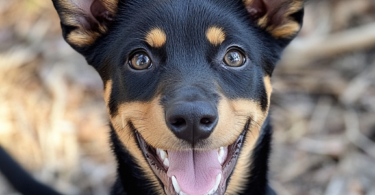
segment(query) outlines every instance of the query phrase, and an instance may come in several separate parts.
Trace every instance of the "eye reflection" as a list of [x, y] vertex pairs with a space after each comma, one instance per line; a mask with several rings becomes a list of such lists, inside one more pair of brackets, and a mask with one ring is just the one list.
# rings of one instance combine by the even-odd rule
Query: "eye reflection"
[[134, 54], [129, 62], [130, 66], [134, 69], [139, 70], [143, 70], [151, 67], [152, 64], [151, 61], [150, 57], [144, 52], [139, 52]]
[[227, 52], [224, 58], [224, 63], [225, 61], [226, 65], [233, 67], [238, 67], [243, 65], [245, 61], [245, 58], [243, 54], [237, 50], [234, 49]]

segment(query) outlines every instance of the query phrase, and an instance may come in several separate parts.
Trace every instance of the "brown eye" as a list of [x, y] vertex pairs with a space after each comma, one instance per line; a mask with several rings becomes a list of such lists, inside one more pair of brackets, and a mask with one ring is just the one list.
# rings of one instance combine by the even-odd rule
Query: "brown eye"
[[224, 63], [225, 61], [226, 65], [233, 67], [237, 67], [242, 66], [245, 62], [245, 58], [243, 54], [237, 50], [233, 49], [229, 51], [228, 51], [225, 56], [224, 59]]
[[139, 70], [143, 70], [151, 67], [151, 60], [149, 56], [144, 52], [137, 52], [139, 53], [135, 53], [131, 58], [129, 62], [130, 66], [134, 69]]

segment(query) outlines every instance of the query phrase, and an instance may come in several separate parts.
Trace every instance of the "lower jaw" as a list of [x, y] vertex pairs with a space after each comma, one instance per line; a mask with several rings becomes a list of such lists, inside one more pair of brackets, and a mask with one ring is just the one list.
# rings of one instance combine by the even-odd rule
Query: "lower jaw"
[[[165, 193], [168, 195], [186, 195], [188, 194], [177, 189], [178, 185], [175, 178], [173, 179], [167, 175], [168, 167], [162, 161], [159, 157], [157, 153], [157, 149], [147, 144], [140, 134], [136, 130], [135, 134], [137, 138], [138, 143], [143, 153], [151, 168], [155, 174], [164, 186]], [[216, 189], [209, 190], [205, 193], [199, 195], [222, 195], [225, 193], [227, 186], [227, 181], [233, 171], [240, 153], [240, 151], [244, 142], [245, 135], [249, 125], [249, 121], [245, 126], [243, 131], [234, 143], [226, 147], [227, 149], [227, 154], [225, 159], [223, 159], [220, 176], [218, 174], [216, 178], [220, 177], [220, 182], [216, 181], [214, 185], [219, 185], [212, 187]]]

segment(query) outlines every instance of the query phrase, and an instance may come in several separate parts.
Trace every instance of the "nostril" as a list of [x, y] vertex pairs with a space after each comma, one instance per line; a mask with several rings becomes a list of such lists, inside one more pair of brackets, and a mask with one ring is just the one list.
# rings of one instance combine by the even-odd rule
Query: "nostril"
[[185, 119], [181, 118], [175, 118], [171, 120], [170, 124], [177, 128], [182, 127], [186, 125], [186, 123]]
[[202, 118], [200, 121], [201, 124], [205, 125], [209, 125], [213, 123], [213, 122], [214, 121], [209, 118]]

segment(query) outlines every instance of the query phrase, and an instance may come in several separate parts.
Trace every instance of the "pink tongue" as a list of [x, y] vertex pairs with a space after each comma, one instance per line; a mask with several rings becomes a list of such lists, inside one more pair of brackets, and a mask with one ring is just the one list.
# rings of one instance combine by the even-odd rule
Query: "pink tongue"
[[184, 193], [196, 195], [203, 195], [205, 194], [214, 187], [216, 176], [221, 173], [222, 169], [221, 165], [218, 160], [218, 150], [217, 150], [205, 151], [168, 151], [169, 167], [167, 174], [169, 178], [170, 177], [175, 176], [181, 189]]

